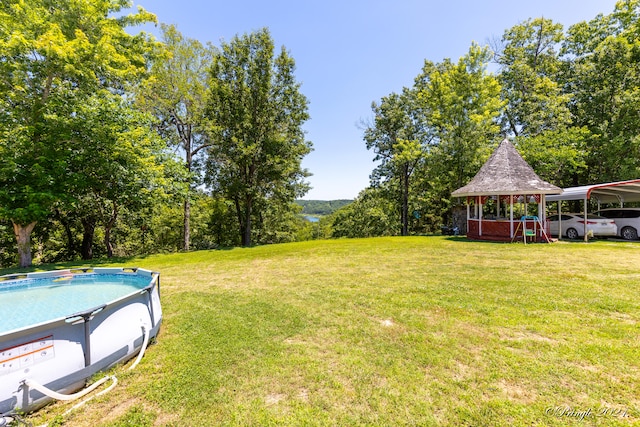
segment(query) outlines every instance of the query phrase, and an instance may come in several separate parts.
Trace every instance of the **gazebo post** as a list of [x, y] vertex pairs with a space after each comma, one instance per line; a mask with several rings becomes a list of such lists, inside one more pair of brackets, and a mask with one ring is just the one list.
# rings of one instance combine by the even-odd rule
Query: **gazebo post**
[[467, 219], [467, 230], [469, 230], [469, 221], [471, 217], [470, 214], [470, 205], [468, 196], [466, 201]]
[[479, 236], [482, 236], [482, 219], [483, 209], [482, 196], [480, 196], [478, 197], [479, 205], [478, 203], [479, 208], [479, 212], [478, 216], [479, 220]]
[[545, 235], [547, 234], [546, 223], [546, 195], [541, 193], [540, 198], [540, 202], [539, 209], [540, 215], [539, 215], [541, 227], [543, 227]]
[[511, 195], [509, 196], [510, 200], [510, 236], [512, 240], [514, 236], [514, 225], [513, 220], [514, 222], [514, 216], [513, 195]]
[[539, 196], [538, 211], [538, 217], [542, 222], [543, 216], [543, 208], [542, 210], [543, 202], [543, 195], [541, 195]]

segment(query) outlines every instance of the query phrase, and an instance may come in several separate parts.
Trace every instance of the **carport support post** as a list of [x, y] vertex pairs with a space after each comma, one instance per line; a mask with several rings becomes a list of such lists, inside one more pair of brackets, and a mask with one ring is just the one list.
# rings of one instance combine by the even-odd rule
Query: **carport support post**
[[584, 203], [584, 241], [587, 242], [588, 242], [587, 230], [587, 199], [585, 196]]
[[558, 200], [557, 203], [558, 223], [558, 240], [562, 240], [562, 209], [561, 200]]

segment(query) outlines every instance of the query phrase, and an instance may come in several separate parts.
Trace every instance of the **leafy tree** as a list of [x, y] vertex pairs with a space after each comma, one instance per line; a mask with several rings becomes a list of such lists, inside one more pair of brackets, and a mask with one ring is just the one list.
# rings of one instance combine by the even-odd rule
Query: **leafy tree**
[[209, 201], [207, 213], [208, 213], [207, 221], [204, 222], [207, 230], [202, 230], [210, 240], [213, 246], [218, 247], [227, 247], [238, 246], [240, 242], [239, 236], [235, 224], [236, 214], [234, 205], [232, 201], [218, 196], [208, 197]]
[[612, 14], [604, 16], [599, 14], [594, 20], [577, 24], [570, 28], [564, 45], [564, 52], [567, 59], [567, 70], [565, 76], [565, 84], [572, 97], [570, 106], [574, 123], [589, 130], [591, 136], [585, 149], [586, 166], [580, 178], [581, 182], [603, 182], [636, 178], [640, 172], [640, 96], [638, 89], [640, 82], [640, 2], [636, 0], [624, 0], [617, 3]]
[[298, 228], [297, 226], [295, 240], [298, 241], [302, 241], [326, 239], [331, 238], [332, 234], [332, 229], [331, 225], [332, 217], [331, 215], [327, 215], [321, 217], [317, 222], [313, 222], [305, 220], [299, 219]]
[[[158, 119], [157, 128], [161, 136], [173, 146], [179, 147], [184, 155], [186, 168], [190, 175], [195, 169], [197, 156], [205, 153], [211, 142], [207, 136], [204, 113], [208, 73], [215, 50], [211, 45], [204, 46], [199, 41], [183, 37], [174, 25], [161, 25], [165, 52], [152, 65], [150, 77], [142, 85], [138, 94], [138, 106], [153, 113]], [[191, 198], [188, 194], [184, 201], [183, 224], [183, 250], [189, 251], [191, 238], [190, 223]], [[190, 178], [191, 194], [200, 182], [195, 173]]]
[[67, 169], [67, 163], [72, 152], [69, 145], [73, 131], [73, 118], [79, 107], [102, 88], [108, 88], [114, 91], [122, 90], [126, 83], [141, 76], [145, 71], [150, 42], [144, 33], [134, 36], [125, 31], [126, 26], [153, 21], [155, 17], [141, 9], [135, 14], [115, 17], [129, 3], [122, 0], [14, 0], [4, 2], [0, 14], [0, 123], [0, 217], [12, 220], [18, 245], [19, 265], [23, 267], [31, 264], [30, 235], [37, 222], [47, 217], [55, 203], [67, 198], [68, 183], [73, 181]]
[[560, 127], [565, 127], [570, 124], [571, 118], [568, 107], [570, 95], [563, 93], [563, 87], [559, 80], [562, 62], [558, 51], [563, 38], [563, 26], [547, 19], [539, 18], [527, 20], [505, 31], [502, 40], [502, 46], [494, 53], [501, 70], [498, 76], [506, 103], [504, 115], [509, 129], [514, 136], [536, 136], [548, 130], [555, 131]]
[[[166, 252], [173, 252], [182, 250], [183, 238], [181, 231], [183, 206], [181, 202], [184, 196], [180, 193], [169, 194], [163, 199], [163, 203], [149, 203], [143, 209], [134, 211], [124, 211], [123, 221], [119, 221], [116, 230], [117, 255], [130, 255], [143, 253]], [[217, 210], [217, 201], [202, 191], [195, 191], [191, 197], [192, 237], [192, 249], [209, 249], [224, 245], [220, 244], [211, 223], [210, 219]], [[236, 237], [234, 228], [232, 237]], [[184, 165], [180, 164], [181, 169], [184, 169]]]
[[75, 118], [81, 122], [72, 138], [80, 145], [71, 157], [68, 168], [78, 175], [69, 187], [75, 196], [73, 203], [74, 210], [80, 213], [84, 228], [83, 259], [91, 259], [91, 254], [84, 251], [92, 247], [93, 232], [97, 223], [104, 228], [104, 244], [107, 256], [113, 256], [111, 233], [123, 208], [130, 213], [144, 208], [147, 204], [165, 199], [165, 190], [173, 191], [171, 181], [181, 178], [173, 158], [165, 152], [166, 147], [156, 134], [150, 131], [150, 118], [133, 109], [124, 98], [112, 95], [106, 90], [78, 108]]
[[591, 135], [587, 127], [575, 127], [569, 107], [571, 103], [572, 94], [566, 91], [567, 87], [564, 83], [565, 69], [560, 50], [564, 37], [562, 26], [544, 18], [527, 20], [505, 31], [502, 40], [502, 46], [494, 53], [501, 70], [498, 75], [502, 88], [502, 96], [507, 102], [503, 116], [511, 133], [517, 137], [518, 148], [523, 156], [542, 178], [559, 185], [576, 185], [578, 177], [586, 166], [584, 152]]
[[590, 132], [586, 129], [581, 127], [567, 127], [554, 131], [550, 130], [538, 135], [518, 138], [515, 142], [518, 150], [526, 161], [536, 172], [542, 178], [559, 186], [568, 186], [577, 185], [576, 179], [586, 167], [586, 157], [585, 148], [591, 136]]
[[448, 59], [438, 64], [426, 61], [421, 74], [416, 79], [415, 87], [418, 92], [418, 100], [425, 114], [425, 119], [432, 136], [425, 164], [426, 168], [421, 175], [422, 189], [425, 199], [435, 201], [436, 205], [429, 208], [436, 216], [445, 218], [450, 209], [450, 195], [452, 191], [466, 184], [478, 170], [490, 152], [491, 145], [500, 131], [498, 118], [504, 104], [500, 97], [500, 86], [496, 78], [485, 70], [491, 54], [488, 48], [475, 45], [470, 46], [469, 52], [455, 63]]
[[[149, 118], [131, 108], [124, 98], [105, 91], [91, 98], [83, 105], [79, 106], [73, 118], [77, 123], [68, 144], [71, 153], [67, 159], [67, 197], [56, 204], [49, 222], [41, 221], [35, 231], [53, 255], [47, 255], [48, 260], [58, 261], [72, 259], [79, 251], [83, 260], [93, 258], [95, 249], [94, 239], [100, 226], [103, 230], [99, 234], [105, 249], [100, 248], [98, 253], [112, 256], [113, 250], [112, 230], [118, 230], [117, 223], [123, 214], [132, 217], [139, 211], [146, 210], [149, 204], [167, 201], [166, 191], [173, 191], [173, 182], [183, 169], [177, 165], [173, 156], [166, 152], [166, 146], [150, 128]], [[59, 240], [63, 237], [67, 248], [64, 254], [54, 245], [48, 245], [47, 239]], [[63, 235], [56, 233], [53, 226], [61, 226], [64, 231]], [[83, 238], [80, 245], [75, 242], [78, 234]]]
[[371, 178], [373, 185], [378, 185], [385, 180], [398, 180], [397, 188], [399, 193], [396, 199], [399, 206], [401, 230], [401, 235], [406, 236], [409, 232], [409, 212], [410, 180], [414, 172], [424, 158], [425, 148], [429, 141], [425, 130], [423, 118], [416, 102], [416, 92], [405, 89], [401, 95], [393, 93], [387, 97], [383, 97], [380, 104], [373, 103], [374, 123], [366, 128], [364, 134], [364, 139], [369, 150], [374, 150], [375, 154], [374, 161], [380, 161], [379, 165], [373, 172]]
[[305, 140], [302, 125], [308, 118], [307, 100], [299, 91], [300, 84], [294, 78], [294, 61], [283, 47], [278, 55], [274, 55], [274, 45], [268, 29], [264, 29], [253, 33], [234, 37], [230, 43], [224, 43], [219, 53], [215, 55], [212, 67], [207, 115], [211, 122], [213, 135], [208, 158], [207, 181], [214, 191], [233, 202], [236, 212], [237, 222], [243, 247], [252, 244], [253, 223], [259, 223], [267, 206], [276, 204], [285, 210], [294, 208], [292, 202], [307, 191], [308, 185], [302, 181], [309, 174], [301, 168], [301, 159], [311, 151], [311, 144]]
[[260, 207], [257, 219], [257, 226], [256, 241], [260, 243], [284, 243], [296, 241], [296, 234], [299, 228], [303, 226], [305, 221], [300, 216], [301, 208], [292, 201], [289, 204], [277, 203], [270, 199], [265, 206]]
[[362, 191], [352, 203], [336, 211], [329, 217], [331, 221], [332, 237], [337, 238], [345, 237], [350, 238], [363, 238], [368, 237], [396, 235], [399, 224], [397, 216], [393, 214], [394, 210], [394, 204], [386, 197], [382, 193], [383, 189], [370, 187]]

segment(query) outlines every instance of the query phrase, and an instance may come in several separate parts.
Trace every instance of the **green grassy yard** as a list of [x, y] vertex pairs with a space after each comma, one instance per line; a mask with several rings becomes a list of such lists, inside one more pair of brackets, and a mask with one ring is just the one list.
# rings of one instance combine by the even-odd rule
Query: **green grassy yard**
[[135, 371], [115, 368], [120, 384], [112, 391], [64, 417], [60, 416], [71, 404], [54, 404], [29, 417], [32, 423], [72, 426], [420, 426], [640, 426], [640, 243], [611, 242], [536, 244], [494, 244], [442, 237], [386, 238], [323, 241], [157, 256], [130, 260], [123, 264], [160, 271], [164, 322], [158, 338]]

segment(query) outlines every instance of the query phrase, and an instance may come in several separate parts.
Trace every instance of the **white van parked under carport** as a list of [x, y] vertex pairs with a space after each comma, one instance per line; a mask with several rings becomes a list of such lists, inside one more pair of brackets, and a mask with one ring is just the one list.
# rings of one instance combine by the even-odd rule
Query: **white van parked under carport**
[[598, 212], [597, 215], [614, 220], [617, 226], [619, 236], [626, 240], [638, 240], [638, 232], [640, 229], [640, 208], [612, 208], [610, 209], [604, 209]]
[[[550, 234], [554, 236], [565, 236], [570, 239], [576, 239], [580, 237], [584, 237], [585, 222], [584, 218], [584, 214], [578, 213], [563, 214], [561, 215], [552, 215], [548, 216]], [[586, 224], [587, 233], [591, 233], [594, 237], [617, 236], [617, 227], [614, 221], [610, 219], [593, 214], [588, 214]]]

